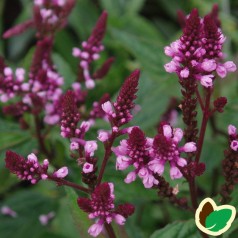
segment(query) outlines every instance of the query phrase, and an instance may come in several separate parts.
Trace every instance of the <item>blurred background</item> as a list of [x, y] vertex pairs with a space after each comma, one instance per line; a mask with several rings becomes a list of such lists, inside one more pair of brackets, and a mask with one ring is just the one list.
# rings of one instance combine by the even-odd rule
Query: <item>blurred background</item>
[[[103, 10], [107, 11], [109, 15], [107, 32], [103, 42], [106, 48], [96, 66], [110, 56], [115, 57], [115, 61], [107, 77], [98, 83], [95, 90], [90, 91], [87, 103], [88, 107], [106, 92], [115, 97], [125, 77], [136, 68], [140, 68], [142, 72], [140, 82], [137, 102], [141, 107], [131, 124], [140, 126], [150, 137], [156, 134], [156, 126], [167, 109], [171, 98], [175, 97], [178, 101], [181, 97], [179, 85], [176, 76], [165, 72], [163, 65], [171, 60], [164, 55], [164, 48], [181, 35], [182, 31], [177, 19], [177, 11], [181, 10], [188, 14], [193, 8], [197, 8], [202, 17], [211, 11], [213, 4], [217, 3], [220, 10], [219, 14], [222, 24], [222, 31], [227, 38], [224, 48], [228, 60], [238, 63], [238, 0], [229, 0], [211, 1], [203, 0], [77, 0], [76, 6], [70, 16], [66, 28], [57, 33], [54, 46], [53, 60], [61, 74], [65, 79], [65, 91], [77, 76], [77, 61], [71, 54], [73, 47], [79, 47], [81, 42], [88, 38], [95, 23]], [[79, 211], [76, 202], [77, 195], [72, 191], [66, 191], [62, 188], [56, 188], [54, 184], [49, 182], [42, 182], [34, 186], [24, 182], [20, 182], [4, 168], [4, 154], [7, 149], [13, 150], [25, 156], [37, 148], [37, 143], [31, 131], [22, 131], [16, 121], [0, 112], [0, 206], [7, 205], [17, 212], [18, 216], [14, 218], [4, 216], [0, 213], [0, 237], [5, 238], [11, 237], [20, 238], [84, 238], [88, 236], [80, 229], [87, 224], [86, 215]], [[128, 185], [122, 181], [126, 174], [120, 171], [115, 172], [115, 157], [109, 163], [104, 181], [114, 181], [115, 185], [116, 202], [120, 203], [125, 202], [133, 203], [136, 207], [136, 212], [127, 222], [125, 227], [128, 236], [121, 231], [121, 237], [145, 238], [150, 236], [155, 231], [174, 221], [193, 219], [192, 215], [188, 212], [180, 210], [158, 197], [155, 190], [145, 190], [140, 180]], [[220, 185], [224, 182], [221, 173], [221, 162], [223, 158], [223, 151], [227, 145], [225, 136], [228, 124], [238, 125], [238, 94], [237, 71], [223, 80], [217, 80], [215, 96], [227, 96], [228, 104], [223, 114], [216, 115], [207, 132], [201, 160], [207, 164], [205, 175], [198, 178], [199, 192], [201, 197], [213, 195], [218, 199], [217, 193]], [[11, 67], [22, 67], [29, 69], [36, 41], [35, 32], [30, 30], [19, 36], [4, 40], [0, 39], [0, 53]], [[0, 33], [21, 22], [32, 17], [32, 0], [0, 0]], [[69, 164], [71, 173], [68, 179], [75, 182], [80, 181], [80, 172], [69, 156], [69, 143], [60, 137], [59, 128], [54, 128], [47, 139], [54, 143], [56, 154], [55, 166]], [[181, 196], [189, 197], [188, 184], [184, 180], [172, 181], [172, 187], [178, 184]], [[53, 211], [56, 215], [49, 225], [42, 226], [38, 219], [41, 214], [46, 214]], [[98, 129], [109, 128], [106, 123], [99, 121], [89, 134], [89, 138], [94, 139]], [[176, 127], [183, 127], [179, 108], [174, 108], [177, 112]], [[238, 237], [238, 225], [234, 227], [226, 237]], [[231, 204], [238, 206], [237, 189], [235, 189]], [[192, 223], [190, 225], [192, 237], [200, 237]], [[103, 152], [99, 148], [98, 157]], [[173, 237], [178, 237], [175, 233]]]

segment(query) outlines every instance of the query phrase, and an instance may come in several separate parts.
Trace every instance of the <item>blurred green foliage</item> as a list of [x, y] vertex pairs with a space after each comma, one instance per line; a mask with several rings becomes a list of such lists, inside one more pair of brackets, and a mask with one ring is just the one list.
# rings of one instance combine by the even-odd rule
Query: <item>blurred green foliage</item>
[[[238, 20], [238, 1], [232, 0], [209, 1], [205, 0], [169, 0], [78, 0], [76, 6], [69, 19], [67, 27], [56, 35], [53, 59], [59, 70], [65, 79], [65, 91], [75, 79], [77, 71], [77, 63], [71, 54], [72, 47], [77, 46], [88, 37], [96, 21], [103, 9], [107, 10], [109, 15], [108, 28], [104, 42], [107, 50], [102, 54], [102, 60], [112, 55], [117, 59], [105, 80], [98, 82], [96, 89], [90, 92], [87, 103], [88, 107], [105, 92], [109, 92], [111, 96], [115, 96], [124, 78], [134, 69], [139, 67], [142, 71], [140, 82], [137, 103], [141, 106], [141, 110], [135, 117], [131, 124], [140, 126], [152, 137], [156, 132], [155, 126], [166, 109], [167, 104], [172, 96], [181, 98], [179, 85], [175, 75], [167, 74], [162, 66], [170, 60], [164, 56], [163, 48], [181, 35], [181, 30], [177, 22], [176, 15], [177, 10], [181, 9], [187, 13], [193, 8], [198, 8], [201, 15], [207, 14], [215, 3], [219, 4], [222, 28], [228, 39], [225, 48], [226, 53], [230, 59], [237, 62], [238, 34], [237, 26]], [[77, 207], [76, 200], [77, 194], [70, 189], [57, 189], [52, 183], [42, 182], [35, 186], [26, 185], [21, 183], [4, 168], [4, 154], [7, 149], [11, 149], [25, 156], [38, 148], [33, 134], [19, 129], [18, 123], [0, 112], [0, 205], [8, 205], [18, 213], [18, 217], [14, 219], [0, 215], [0, 237], [5, 238], [49, 238], [86, 238], [88, 223], [86, 216]], [[146, 191], [139, 180], [127, 186], [123, 181], [125, 174], [119, 171], [115, 172], [115, 158], [110, 159], [104, 180], [115, 182], [116, 202], [130, 202], [136, 206], [136, 214], [126, 222], [126, 229], [129, 237], [138, 238], [150, 237], [155, 238], [187, 238], [200, 237], [195, 227], [192, 215], [188, 212], [182, 211], [172, 206], [166, 201], [161, 201], [155, 191]], [[221, 174], [221, 161], [223, 157], [223, 151], [227, 144], [224, 138], [217, 134], [209, 127], [206, 136], [202, 159], [208, 165], [205, 174], [197, 179], [200, 188], [201, 198], [216, 194], [223, 180]], [[0, 51], [10, 65], [14, 67], [21, 66], [29, 68], [35, 43], [33, 30], [8, 40], [0, 40]], [[238, 126], [237, 72], [224, 80], [218, 80], [215, 96], [226, 96], [229, 103], [224, 113], [215, 116], [217, 127], [226, 132], [227, 125], [232, 123]], [[32, 2], [28, 0], [1, 0], [0, 5], [0, 31], [2, 32], [17, 23], [30, 18]], [[68, 142], [60, 137], [59, 128], [55, 128], [49, 135], [46, 142], [52, 144], [55, 148], [57, 160], [56, 165], [69, 164], [71, 174], [70, 179], [76, 182], [80, 181], [80, 172], [75, 162], [69, 159]], [[56, 218], [47, 226], [43, 227], [38, 220], [39, 215], [51, 212], [56, 211]], [[178, 182], [181, 195], [189, 197], [189, 193], [186, 181], [173, 181], [174, 187]], [[237, 225], [229, 230], [229, 237], [237, 237]], [[105, 123], [100, 122], [100, 128], [106, 127]], [[180, 117], [178, 125], [183, 127]], [[233, 205], [238, 206], [238, 198]], [[234, 195], [238, 192], [235, 188]], [[117, 234], [125, 234], [121, 231]], [[98, 151], [99, 157], [102, 152]]]

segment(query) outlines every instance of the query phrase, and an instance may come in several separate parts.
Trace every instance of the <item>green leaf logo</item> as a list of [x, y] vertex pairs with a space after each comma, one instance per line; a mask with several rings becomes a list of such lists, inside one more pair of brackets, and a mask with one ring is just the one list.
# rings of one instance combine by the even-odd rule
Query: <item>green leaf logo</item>
[[205, 198], [200, 204], [195, 214], [195, 222], [198, 228], [205, 233], [209, 235], [216, 236], [220, 235], [228, 230], [234, 220], [236, 215], [236, 210], [234, 206], [228, 205], [217, 206], [214, 201], [210, 198]]

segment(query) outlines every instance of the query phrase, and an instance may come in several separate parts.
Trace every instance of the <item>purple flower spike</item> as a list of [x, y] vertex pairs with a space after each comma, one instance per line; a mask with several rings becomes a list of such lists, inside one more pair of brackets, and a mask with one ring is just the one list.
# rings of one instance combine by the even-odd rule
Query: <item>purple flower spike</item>
[[7, 151], [5, 160], [6, 164], [6, 168], [8, 168], [12, 173], [16, 174], [19, 179], [23, 180], [27, 180], [31, 181], [32, 184], [36, 184], [39, 180], [46, 179], [47, 179], [47, 172], [49, 163], [48, 160], [44, 160], [43, 164], [42, 165], [39, 163], [37, 158], [33, 153], [29, 155], [28, 156], [27, 160], [26, 160], [21, 156], [11, 151]]
[[61, 133], [62, 137], [69, 138], [74, 137], [75, 133], [75, 130], [79, 121], [80, 117], [76, 104], [76, 101], [74, 92], [70, 91], [68, 91], [63, 98], [62, 107], [61, 126]]
[[149, 164], [152, 171], [161, 175], [164, 170], [164, 166], [167, 161], [169, 162], [171, 167], [170, 172], [171, 179], [176, 179], [182, 177], [182, 174], [179, 167], [183, 167], [187, 165], [187, 161], [179, 155], [183, 152], [187, 153], [196, 151], [196, 144], [193, 142], [188, 142], [183, 146], [179, 148], [179, 143], [182, 139], [183, 135], [183, 131], [179, 128], [173, 128], [168, 125], [163, 125], [161, 130], [159, 130], [159, 134], [154, 138], [152, 155], [156, 158], [152, 160]]
[[197, 9], [194, 9], [188, 17], [182, 19], [185, 21], [185, 25], [183, 29], [183, 34], [180, 39], [170, 44], [170, 46], [165, 47], [165, 54], [173, 59], [172, 61], [164, 66], [166, 71], [170, 73], [177, 73], [180, 80], [195, 79], [200, 81], [201, 85], [206, 88], [214, 86], [213, 85], [216, 73], [222, 78], [226, 77], [227, 73], [236, 71], [236, 65], [231, 61], [226, 62], [222, 65], [221, 61], [223, 58], [222, 48], [225, 38], [218, 27], [217, 14], [216, 8], [212, 14], [205, 16], [203, 20], [199, 17]]
[[113, 61], [113, 59], [108, 59], [104, 64], [100, 70], [98, 71], [92, 76], [90, 72], [90, 66], [92, 62], [99, 59], [100, 57], [99, 52], [103, 51], [104, 47], [101, 42], [104, 36], [106, 30], [107, 18], [107, 12], [104, 11], [98, 20], [88, 40], [83, 42], [82, 45], [82, 49], [77, 48], [73, 48], [73, 53], [72, 51], [73, 56], [80, 59], [80, 63], [79, 65], [82, 70], [86, 88], [91, 89], [95, 87], [95, 79], [103, 77], [109, 70], [110, 67]]
[[134, 127], [129, 135], [129, 140], [121, 140], [121, 145], [115, 148], [113, 148], [113, 152], [116, 154], [117, 158], [116, 168], [119, 170], [123, 170], [132, 165], [136, 169], [128, 174], [125, 180], [126, 184], [135, 181], [137, 174], [141, 178], [145, 188], [151, 188], [154, 184], [158, 184], [158, 182], [153, 175], [153, 171], [149, 167], [149, 162], [152, 160], [150, 156], [151, 144], [150, 140], [146, 138], [143, 132], [138, 127]]
[[115, 103], [112, 104], [110, 101], [106, 102], [102, 104], [102, 108], [107, 115], [109, 120], [110, 120], [115, 127], [119, 127], [129, 122], [133, 117], [131, 113], [131, 110], [135, 107], [134, 100], [135, 100], [137, 96], [136, 96], [140, 72], [139, 70], [134, 70], [136, 71], [132, 72], [130, 76], [126, 79], [121, 88], [118, 96]]
[[103, 225], [105, 222], [109, 224], [114, 220], [118, 225], [124, 225], [125, 221], [128, 216], [132, 215], [134, 211], [134, 207], [130, 204], [119, 205], [116, 209], [114, 203], [115, 196], [114, 193], [114, 185], [111, 183], [103, 183], [96, 187], [94, 191], [91, 195], [91, 199], [87, 198], [78, 198], [78, 205], [81, 209], [89, 214], [89, 219], [97, 219], [97, 222], [90, 227], [88, 231], [90, 235], [95, 237], [99, 235], [103, 229]]

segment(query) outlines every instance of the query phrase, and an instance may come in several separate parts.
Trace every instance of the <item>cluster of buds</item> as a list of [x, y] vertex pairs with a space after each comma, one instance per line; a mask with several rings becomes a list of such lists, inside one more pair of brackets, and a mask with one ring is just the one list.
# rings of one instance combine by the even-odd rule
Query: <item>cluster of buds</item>
[[179, 128], [174, 129], [169, 125], [165, 124], [154, 138], [146, 138], [144, 134], [138, 127], [134, 127], [129, 134], [129, 139], [121, 141], [118, 147], [113, 148], [113, 151], [117, 157], [116, 169], [121, 170], [126, 170], [131, 164], [134, 168], [134, 170], [128, 174], [125, 180], [126, 183], [130, 183], [134, 181], [137, 175], [141, 178], [145, 188], [150, 188], [159, 183], [155, 176], [156, 174], [160, 176], [162, 175], [164, 171], [165, 163], [168, 161], [170, 165], [170, 175], [171, 179], [177, 179], [182, 177], [181, 168], [187, 165], [187, 161], [181, 157], [181, 153], [183, 152], [187, 153], [196, 151], [196, 146], [194, 142], [189, 142], [180, 148], [178, 144], [181, 140], [183, 136], [183, 131]]
[[225, 38], [220, 28], [217, 26], [216, 21], [211, 14], [208, 15], [203, 18], [200, 18], [196, 9], [194, 9], [185, 21], [185, 25], [183, 29], [183, 35], [169, 46], [165, 47], [165, 54], [173, 59], [171, 62], [165, 65], [165, 70], [170, 73], [176, 72], [180, 79], [185, 80], [189, 78], [193, 78], [200, 81], [201, 85], [205, 87], [212, 87], [215, 76], [215, 72], [222, 78], [226, 77], [228, 72], [233, 72], [236, 70], [236, 66], [231, 60], [224, 63], [220, 63], [224, 56], [222, 52], [222, 47], [225, 41]]
[[116, 209], [114, 203], [115, 198], [114, 191], [114, 183], [103, 183], [96, 187], [94, 191], [91, 195], [91, 199], [87, 198], [78, 198], [78, 205], [81, 209], [89, 214], [89, 219], [97, 219], [96, 223], [91, 226], [88, 231], [90, 235], [94, 237], [98, 236], [102, 231], [104, 227], [104, 223], [109, 224], [114, 220], [117, 224], [121, 225], [125, 225], [126, 218], [134, 213], [134, 208], [132, 204], [127, 204], [119, 205]]
[[111, 124], [115, 129], [116, 130], [121, 126], [128, 123], [128, 122], [132, 120], [133, 117], [131, 113], [132, 109], [134, 109], [135, 106], [134, 101], [136, 98], [137, 89], [139, 80], [140, 72], [139, 70], [135, 70], [125, 81], [121, 88], [115, 103], [114, 101], [113, 105], [110, 101], [105, 102], [102, 106], [102, 108], [106, 114]]
[[67, 18], [75, 4], [75, 0], [34, 0], [33, 11], [33, 18], [17, 25], [10, 29], [5, 32], [3, 36], [5, 38], [9, 38], [18, 35], [22, 33], [30, 28], [36, 28], [37, 32], [37, 37], [42, 38], [46, 35], [52, 35], [58, 30], [64, 27], [67, 21]]
[[11, 173], [16, 174], [19, 179], [23, 180], [27, 180], [34, 184], [38, 183], [41, 180], [45, 180], [49, 178], [49, 176], [52, 178], [63, 178], [67, 176], [68, 175], [68, 171], [67, 167], [63, 167], [56, 171], [51, 175], [48, 174], [49, 160], [45, 159], [42, 164], [40, 164], [36, 155], [32, 153], [28, 155], [27, 160], [23, 157], [11, 151], [7, 151], [5, 160], [6, 164], [6, 168], [8, 168], [9, 169]]
[[223, 161], [222, 162], [223, 174], [225, 178], [225, 185], [224, 183], [222, 187], [220, 193], [222, 197], [222, 203], [226, 203], [230, 201], [231, 199], [230, 195], [233, 191], [234, 187], [238, 182], [238, 139], [237, 128], [233, 125], [229, 125], [228, 128], [229, 140], [228, 138], [229, 148], [224, 151], [224, 155], [225, 157]]
[[95, 27], [92, 32], [88, 40], [83, 42], [82, 43], [82, 49], [76, 48], [78, 47], [73, 48], [73, 53], [72, 51], [73, 56], [79, 59], [80, 60], [79, 67], [79, 71], [83, 73], [83, 79], [85, 80], [85, 84], [86, 88], [91, 89], [95, 87], [95, 81], [96, 79], [100, 79], [105, 76], [108, 72], [114, 60], [113, 58], [109, 58], [109, 59], [105, 61], [101, 68], [98, 70], [92, 75], [91, 76], [90, 70], [90, 66], [92, 62], [98, 60], [100, 57], [100, 52], [104, 50], [104, 47], [101, 42], [104, 36], [106, 30], [107, 18], [107, 13], [104, 11], [98, 20]]

